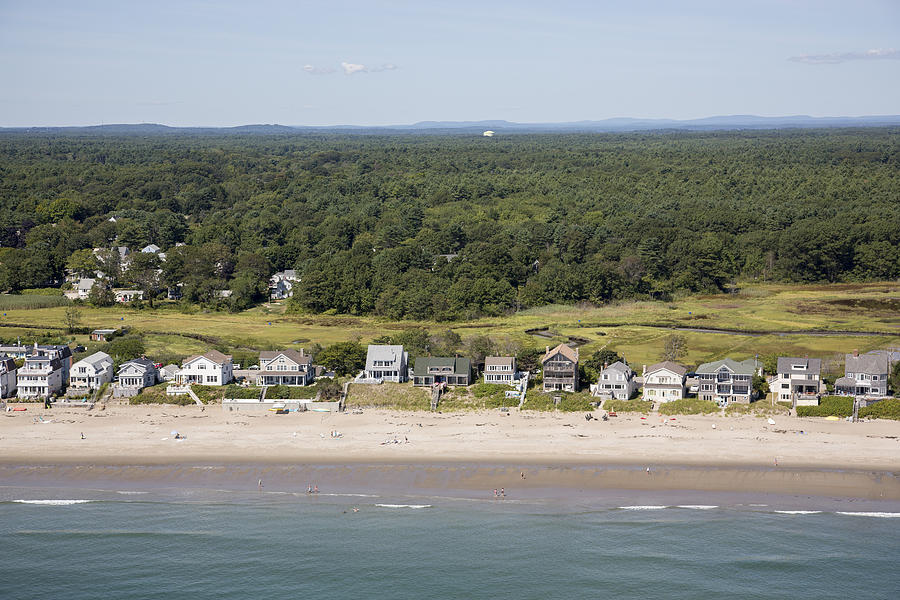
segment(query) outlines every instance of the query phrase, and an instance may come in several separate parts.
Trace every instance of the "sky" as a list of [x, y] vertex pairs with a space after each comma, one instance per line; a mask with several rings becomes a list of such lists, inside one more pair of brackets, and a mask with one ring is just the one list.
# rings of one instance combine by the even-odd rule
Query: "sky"
[[518, 122], [560, 122], [624, 117], [684, 119], [733, 114], [839, 116], [900, 114], [900, 0], [625, 0], [412, 1], [290, 0], [198, 1], [0, 0], [0, 126], [55, 126], [112, 123], [160, 123], [175, 126], [229, 126], [258, 123], [293, 125], [387, 125], [422, 121], [502, 119]]

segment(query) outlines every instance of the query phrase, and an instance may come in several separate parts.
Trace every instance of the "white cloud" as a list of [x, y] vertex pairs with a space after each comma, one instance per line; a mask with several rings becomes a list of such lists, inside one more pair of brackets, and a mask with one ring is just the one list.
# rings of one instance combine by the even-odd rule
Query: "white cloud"
[[887, 59], [900, 60], [900, 51], [891, 48], [889, 49], [873, 49], [863, 52], [853, 52], [811, 55], [804, 55], [789, 57], [790, 61], [816, 65], [823, 64], [836, 64], [848, 61], [861, 60], [880, 60]]
[[335, 72], [335, 69], [331, 67], [317, 67], [313, 65], [308, 64], [303, 66], [303, 70], [308, 73], [313, 75], [317, 75], [330, 74]]

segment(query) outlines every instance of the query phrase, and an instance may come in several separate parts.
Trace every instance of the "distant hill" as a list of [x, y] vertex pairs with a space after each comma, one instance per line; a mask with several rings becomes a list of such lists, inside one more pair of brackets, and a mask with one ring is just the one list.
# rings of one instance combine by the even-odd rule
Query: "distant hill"
[[618, 118], [552, 123], [519, 123], [502, 120], [458, 121], [423, 121], [415, 123], [380, 126], [341, 125], [329, 126], [290, 126], [275, 124], [253, 124], [231, 127], [174, 127], [152, 123], [130, 124], [114, 124], [67, 127], [30, 127], [0, 128], [0, 133], [18, 133], [92, 135], [229, 134], [292, 134], [308, 132], [323, 132], [357, 134], [461, 133], [479, 132], [489, 129], [499, 133], [582, 132], [620, 132], [677, 130], [700, 131], [856, 127], [900, 126], [900, 115], [863, 116], [859, 117], [814, 117], [802, 115], [773, 117], [749, 115], [726, 115], [684, 120], [664, 119]]

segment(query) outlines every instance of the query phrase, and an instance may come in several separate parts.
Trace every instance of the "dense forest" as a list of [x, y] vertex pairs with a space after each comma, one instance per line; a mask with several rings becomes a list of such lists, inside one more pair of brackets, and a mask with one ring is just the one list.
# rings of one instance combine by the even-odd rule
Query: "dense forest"
[[[61, 285], [67, 271], [88, 275], [100, 268], [112, 285], [133, 285], [152, 292], [183, 283], [184, 301], [239, 311], [265, 299], [268, 277], [275, 271], [296, 268], [301, 279], [290, 302], [291, 310], [381, 315], [385, 317], [446, 320], [552, 303], [601, 302], [628, 297], [664, 298], [680, 291], [717, 291], [743, 279], [824, 282], [900, 278], [900, 128], [758, 132], [472, 136], [203, 135], [91, 136], [0, 133], [0, 291]], [[92, 250], [124, 246], [137, 250], [151, 243], [163, 248], [165, 258], [137, 253], [124, 269], [117, 252]]]

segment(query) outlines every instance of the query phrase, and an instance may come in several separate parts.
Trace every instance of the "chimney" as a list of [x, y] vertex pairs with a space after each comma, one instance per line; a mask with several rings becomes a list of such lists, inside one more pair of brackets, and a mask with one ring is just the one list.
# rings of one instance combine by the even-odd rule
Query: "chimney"
[[546, 346], [545, 349], [545, 354], [549, 353], [549, 346]]
[[302, 346], [300, 349], [300, 355], [301, 357], [304, 356], [304, 349]]
[[648, 365], [644, 364], [642, 366], [642, 374], [643, 376], [646, 372], [647, 366]]
[[854, 349], [853, 351], [853, 355], [854, 357], [858, 357], [859, 355], [859, 353], [858, 349]]

